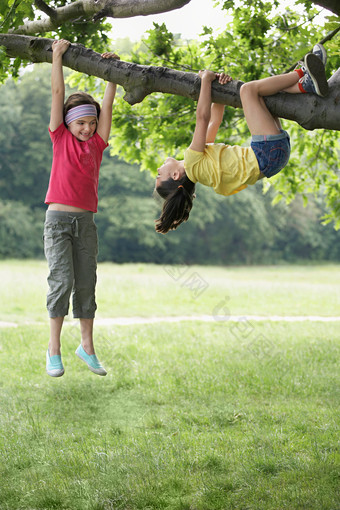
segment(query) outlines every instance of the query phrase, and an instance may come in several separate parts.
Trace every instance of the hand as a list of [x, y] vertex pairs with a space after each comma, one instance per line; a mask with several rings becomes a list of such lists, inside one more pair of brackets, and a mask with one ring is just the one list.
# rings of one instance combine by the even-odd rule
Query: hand
[[207, 70], [200, 70], [199, 73], [198, 73], [201, 79], [202, 80], [206, 80], [210, 82], [214, 81], [217, 77], [217, 73]]
[[70, 42], [64, 39], [59, 39], [61, 40], [54, 40], [52, 44], [52, 49], [54, 56], [61, 56], [66, 52], [70, 45]]
[[223, 73], [217, 73], [216, 77], [218, 78], [219, 83], [223, 85], [231, 81], [232, 81], [232, 77], [229, 75], [222, 72]]
[[113, 52], [106, 52], [100, 55], [102, 56], [100, 57], [105, 58], [113, 58], [117, 60], [120, 60], [120, 57], [116, 54]]

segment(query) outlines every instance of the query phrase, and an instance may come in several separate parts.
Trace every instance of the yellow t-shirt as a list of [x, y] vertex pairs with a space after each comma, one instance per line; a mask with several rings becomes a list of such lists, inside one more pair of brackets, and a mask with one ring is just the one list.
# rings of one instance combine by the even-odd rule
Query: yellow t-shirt
[[187, 176], [194, 183], [198, 182], [202, 184], [213, 188], [215, 192], [226, 196], [231, 195], [245, 189], [248, 185], [252, 185], [256, 183], [260, 175], [259, 166], [254, 151], [249, 147], [233, 146], [222, 144], [207, 144], [203, 152], [195, 151], [189, 148], [185, 151], [184, 158], [184, 165]]

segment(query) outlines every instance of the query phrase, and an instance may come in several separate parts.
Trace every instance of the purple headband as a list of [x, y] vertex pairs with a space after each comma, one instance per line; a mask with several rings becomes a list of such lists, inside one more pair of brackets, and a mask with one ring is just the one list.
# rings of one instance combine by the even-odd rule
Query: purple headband
[[76, 120], [83, 117], [90, 116], [95, 116], [97, 119], [97, 110], [95, 106], [90, 104], [84, 104], [72, 108], [68, 111], [65, 117], [65, 121], [67, 125], [68, 125], [75, 120]]

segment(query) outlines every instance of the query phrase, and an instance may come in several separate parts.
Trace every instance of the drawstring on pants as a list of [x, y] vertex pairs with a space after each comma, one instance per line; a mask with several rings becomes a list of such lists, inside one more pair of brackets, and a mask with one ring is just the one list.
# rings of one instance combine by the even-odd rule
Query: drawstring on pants
[[68, 217], [72, 219], [71, 223], [73, 232], [75, 237], [79, 237], [79, 228], [78, 219], [75, 215], [74, 217], [70, 215]]

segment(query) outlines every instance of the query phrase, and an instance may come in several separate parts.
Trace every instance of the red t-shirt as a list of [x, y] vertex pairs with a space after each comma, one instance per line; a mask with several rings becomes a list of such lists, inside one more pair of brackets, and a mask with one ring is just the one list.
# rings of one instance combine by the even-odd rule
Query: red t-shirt
[[94, 212], [97, 212], [98, 199], [98, 190], [99, 170], [104, 149], [108, 146], [96, 132], [88, 141], [81, 142], [62, 124], [53, 132], [49, 129], [50, 136], [53, 144], [53, 159], [48, 191], [45, 200], [45, 204], [56, 203], [74, 206]]

